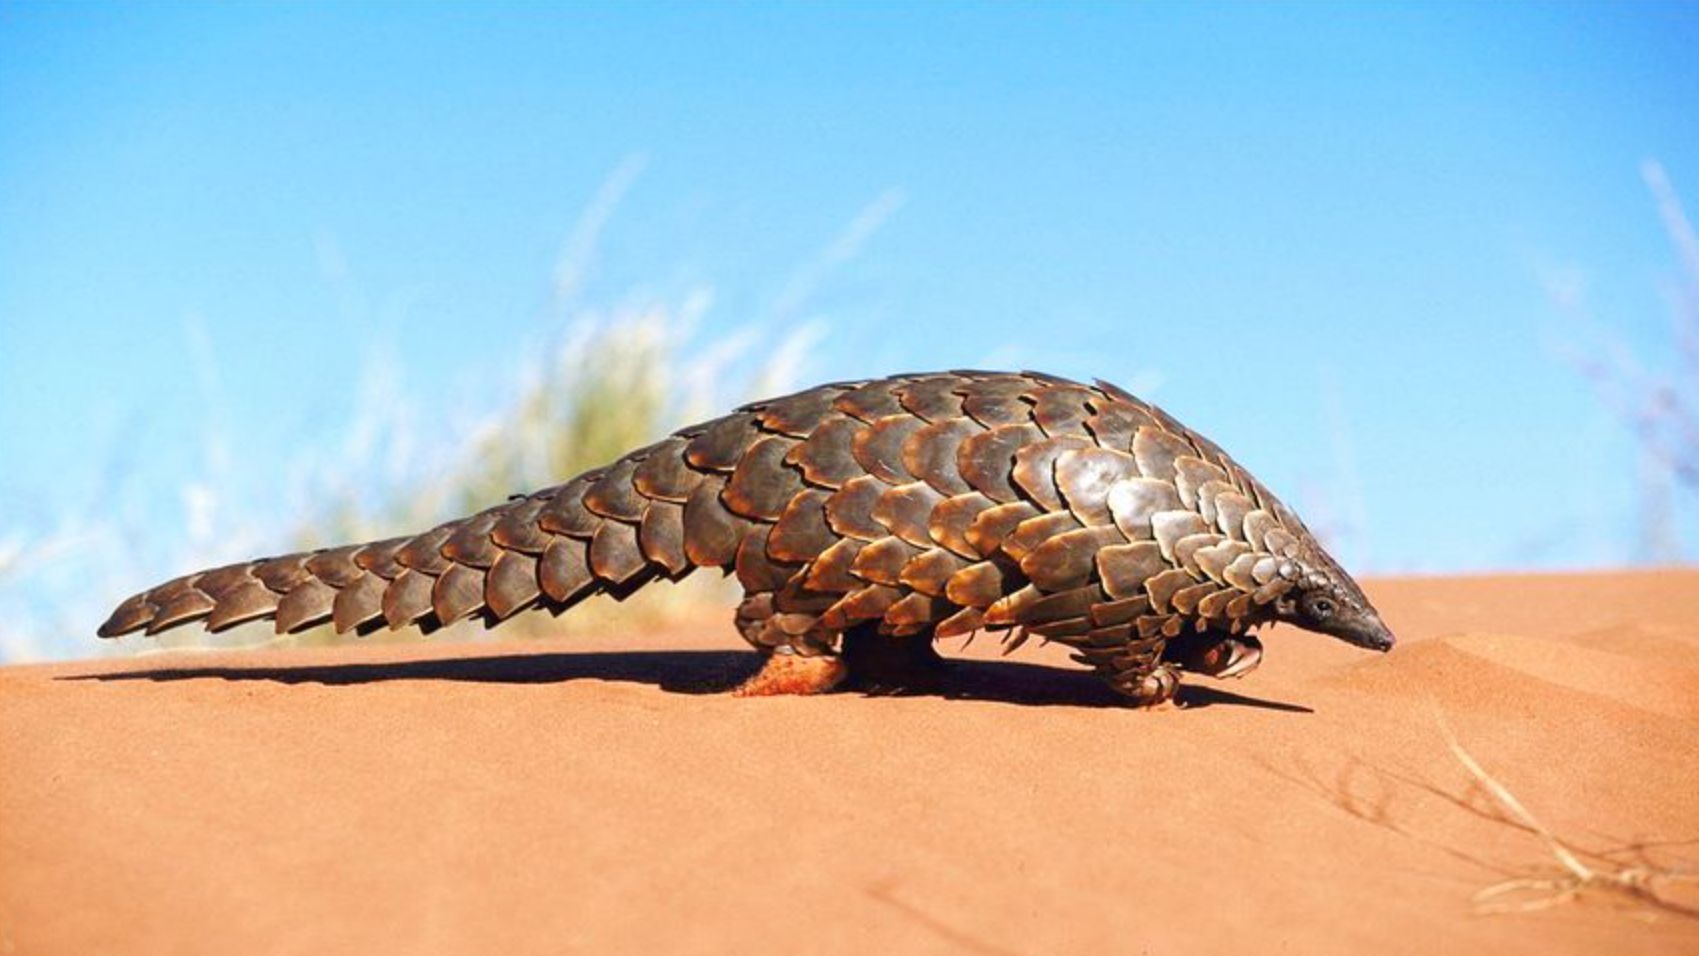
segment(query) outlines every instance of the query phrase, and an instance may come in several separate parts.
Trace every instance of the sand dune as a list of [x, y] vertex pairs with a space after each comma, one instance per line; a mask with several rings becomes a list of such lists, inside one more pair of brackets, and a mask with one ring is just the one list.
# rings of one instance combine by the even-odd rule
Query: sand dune
[[686, 634], [616, 633], [558, 642], [173, 655], [0, 669], [0, 953], [727, 952], [1389, 952], [1699, 952], [1699, 883], [1663, 886], [1673, 906], [1657, 909], [1596, 892], [1545, 911], [1476, 916], [1470, 896], [1507, 878], [1555, 873], [1552, 855], [1481, 792], [1447, 747], [1440, 722], [1591, 865], [1699, 869], [1699, 572], [1380, 581], [1368, 587], [1403, 643], [1385, 658], [1284, 628], [1270, 632], [1264, 667], [1244, 682], [1195, 681], [1181, 709], [1131, 712], [1050, 647], [999, 660], [989, 640], [971, 646], [943, 694], [904, 698], [734, 699], [723, 693], [749, 662], [723, 620]]

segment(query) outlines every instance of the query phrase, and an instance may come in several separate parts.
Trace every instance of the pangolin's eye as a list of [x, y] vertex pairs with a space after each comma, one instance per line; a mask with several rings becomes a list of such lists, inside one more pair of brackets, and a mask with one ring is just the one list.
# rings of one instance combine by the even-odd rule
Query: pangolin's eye
[[1319, 597], [1311, 600], [1309, 609], [1312, 616], [1318, 619], [1326, 619], [1332, 616], [1335, 610], [1335, 605], [1329, 598]]

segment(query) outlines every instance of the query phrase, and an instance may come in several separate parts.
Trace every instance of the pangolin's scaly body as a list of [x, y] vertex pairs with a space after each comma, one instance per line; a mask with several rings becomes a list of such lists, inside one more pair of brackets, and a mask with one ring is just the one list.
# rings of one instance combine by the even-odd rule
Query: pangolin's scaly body
[[702, 566], [733, 571], [746, 592], [735, 619], [745, 638], [774, 657], [753, 690], [820, 689], [855, 669], [896, 673], [931, 660], [930, 639], [982, 630], [1022, 629], [1071, 646], [1119, 690], [1146, 704], [1171, 697], [1181, 668], [1225, 676], [1248, 672], [1261, 656], [1251, 628], [1281, 619], [1381, 650], [1393, 639], [1359, 589], [1288, 508], [1210, 441], [1124, 390], [1030, 373], [949, 372], [828, 385], [746, 406], [727, 416], [682, 430], [607, 466], [418, 535], [242, 563], [178, 578], [128, 599], [99, 630], [103, 637], [203, 620], [212, 631], [268, 617], [283, 634], [329, 621], [337, 631], [440, 626], [477, 613], [493, 623], [537, 605], [558, 612], [597, 592], [624, 596], [655, 578], [677, 579]]

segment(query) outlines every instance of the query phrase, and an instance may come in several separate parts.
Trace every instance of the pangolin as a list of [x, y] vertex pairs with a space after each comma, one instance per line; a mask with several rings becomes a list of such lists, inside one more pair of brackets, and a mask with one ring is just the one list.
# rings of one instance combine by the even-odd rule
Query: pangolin
[[105, 637], [202, 621], [213, 632], [255, 619], [271, 619], [280, 635], [329, 622], [338, 633], [415, 626], [430, 630], [476, 614], [492, 625], [531, 607], [559, 613], [596, 592], [622, 598], [655, 578], [678, 579], [704, 566], [735, 574], [744, 591], [735, 626], [766, 660], [741, 690], [745, 694], [814, 693], [847, 681], [885, 688], [917, 687], [938, 673], [934, 639], [993, 629], [1016, 644], [1030, 633], [1068, 646], [1115, 689], [1141, 705], [1159, 704], [1175, 695], [1181, 671], [1241, 677], [1261, 661], [1256, 627], [1279, 620], [1381, 651], [1395, 640], [1359, 587], [1287, 507], [1213, 443], [1155, 407], [1104, 381], [1088, 385], [1044, 374], [955, 371], [830, 384], [741, 407], [729, 415], [686, 428], [603, 467], [416, 535], [256, 560], [186, 575], [129, 598], [98, 630]]

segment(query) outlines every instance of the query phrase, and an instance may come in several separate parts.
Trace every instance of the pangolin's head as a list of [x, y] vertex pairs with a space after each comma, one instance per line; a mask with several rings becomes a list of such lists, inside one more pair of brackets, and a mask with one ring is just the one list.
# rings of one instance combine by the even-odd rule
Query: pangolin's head
[[1357, 646], [1385, 652], [1393, 647], [1396, 639], [1355, 581], [1326, 554], [1318, 554], [1299, 564], [1301, 569], [1296, 585], [1275, 602], [1275, 613], [1278, 620], [1309, 630], [1333, 636]]

